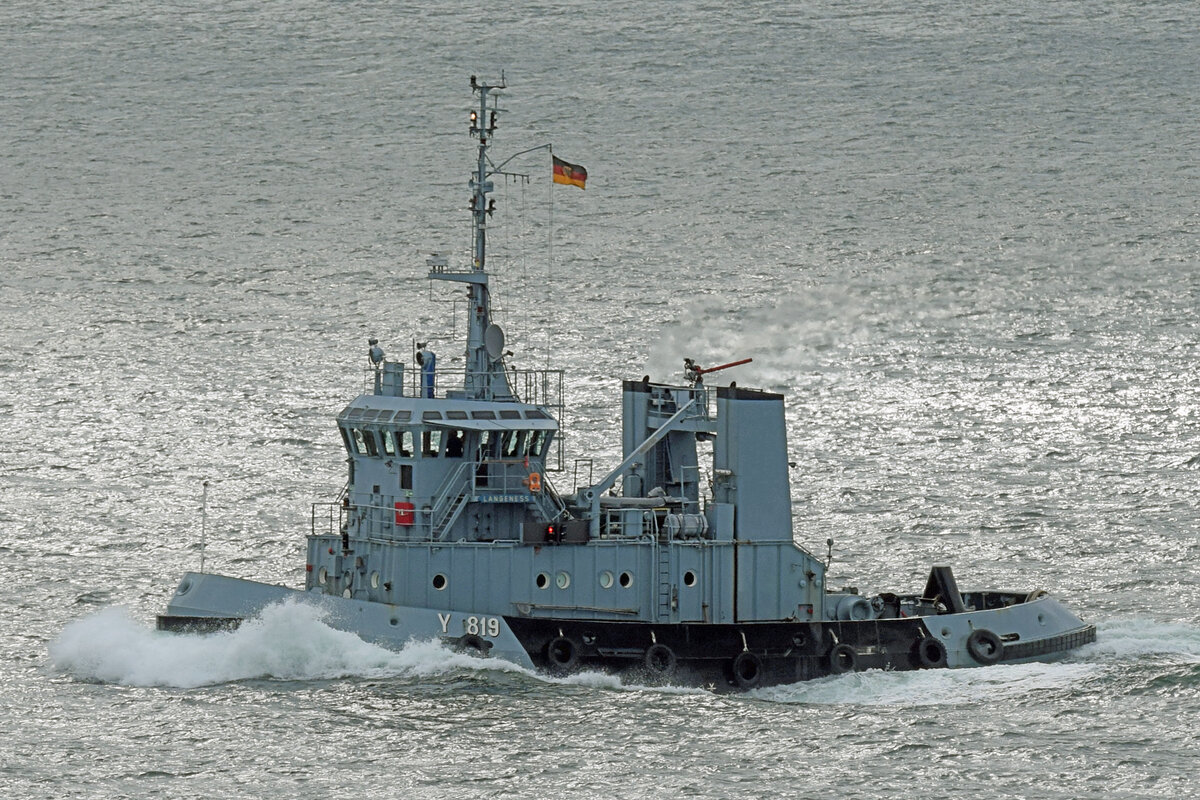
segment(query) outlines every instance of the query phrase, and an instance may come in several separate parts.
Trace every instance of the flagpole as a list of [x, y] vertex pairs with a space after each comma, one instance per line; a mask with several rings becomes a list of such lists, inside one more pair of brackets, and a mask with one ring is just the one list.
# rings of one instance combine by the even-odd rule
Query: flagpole
[[[548, 184], [549, 208], [548, 233], [548, 254], [546, 282], [546, 289], [547, 301], [545, 307], [550, 309], [550, 283], [553, 271], [553, 206], [554, 184], [553, 178]], [[546, 370], [550, 369], [550, 341], [549, 324], [544, 327], [546, 339]], [[552, 144], [547, 146], [551, 159], [551, 174], [553, 175], [554, 160]]]

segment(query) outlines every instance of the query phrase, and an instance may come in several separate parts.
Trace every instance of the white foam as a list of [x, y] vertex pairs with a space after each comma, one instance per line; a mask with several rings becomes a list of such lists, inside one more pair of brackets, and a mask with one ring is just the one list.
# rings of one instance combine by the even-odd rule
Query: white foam
[[1186, 661], [1200, 661], [1200, 626], [1183, 623], [1169, 623], [1140, 618], [1104, 621], [1097, 625], [1097, 642], [1079, 649], [1078, 657], [1083, 659], [1109, 661], [1116, 659], [1135, 659], [1148, 656], [1173, 656]]
[[1067, 688], [1102, 669], [1099, 665], [1072, 663], [1035, 663], [950, 670], [889, 671], [873, 670], [823, 678], [805, 682], [756, 690], [752, 695], [760, 699], [789, 703], [923, 706], [974, 703], [984, 699], [1012, 698], [1039, 691]]
[[368, 643], [351, 633], [337, 630], [323, 623], [320, 610], [305, 604], [290, 602], [269, 607], [234, 631], [205, 634], [181, 634], [153, 631], [136, 622], [125, 608], [110, 607], [68, 625], [48, 649], [54, 666], [77, 678], [132, 686], [195, 687], [251, 679], [308, 680], [357, 676], [362, 677], [428, 676], [463, 670], [529, 671], [498, 659], [483, 660], [451, 651], [434, 641], [413, 641], [397, 652]]

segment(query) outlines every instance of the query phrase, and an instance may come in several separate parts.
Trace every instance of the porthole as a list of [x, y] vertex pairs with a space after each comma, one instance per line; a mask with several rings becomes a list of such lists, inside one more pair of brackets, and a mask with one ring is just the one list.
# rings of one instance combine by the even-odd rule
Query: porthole
[[321, 567], [318, 572], [318, 584], [324, 585], [327, 583], [328, 577], [327, 569], [325, 567]]
[[684, 573], [683, 578], [683, 582], [685, 586], [690, 587], [694, 586], [696, 583], [696, 574], [692, 571], [689, 570]]
[[548, 588], [550, 582], [550, 578], [548, 574], [543, 572], [537, 574], [535, 581], [537, 588], [542, 589]]
[[380, 582], [380, 575], [378, 571], [376, 571], [371, 573], [370, 582], [372, 589], [378, 589]]
[[605, 570], [600, 573], [599, 582], [602, 588], [607, 589], [611, 588], [614, 583], [614, 576], [611, 571]]
[[560, 571], [556, 575], [555, 581], [556, 585], [559, 589], [565, 589], [569, 587], [570, 583], [570, 574], [564, 571]]
[[619, 578], [619, 583], [622, 588], [628, 588], [632, 586], [633, 582], [633, 575], [629, 572], [622, 572]]
[[447, 580], [444, 575], [439, 573], [434, 575], [432, 581], [433, 588], [440, 591], [444, 589], [447, 584]]

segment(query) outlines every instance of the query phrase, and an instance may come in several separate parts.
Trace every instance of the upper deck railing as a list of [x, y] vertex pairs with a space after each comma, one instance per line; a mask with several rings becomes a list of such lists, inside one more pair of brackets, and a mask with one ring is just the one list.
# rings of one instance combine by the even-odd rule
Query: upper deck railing
[[[385, 362], [380, 369], [366, 367], [363, 371], [363, 393], [415, 398], [428, 397], [447, 399], [461, 398], [467, 381], [467, 373], [461, 370], [437, 370], [431, 383], [422, 383], [423, 373], [421, 367], [409, 367], [400, 362]], [[550, 369], [532, 370], [511, 369], [506, 372], [516, 400], [524, 403], [552, 408], [561, 408], [563, 404], [563, 370]], [[471, 399], [492, 400], [510, 399], [497, 395]]]
[[[464, 399], [467, 375], [464, 371], [449, 369], [435, 373], [431, 384], [420, 367], [407, 367], [401, 362], [385, 362], [378, 368], [366, 367], [363, 374], [363, 393], [407, 398]], [[547, 471], [560, 472], [563, 468], [565, 432], [564, 371], [559, 369], [524, 370], [512, 369], [506, 372], [513, 394], [513, 398], [488, 396], [471, 398], [485, 401], [514, 399], [519, 402], [542, 407], [559, 422], [559, 429], [554, 438], [551, 452], [547, 453], [546, 466]], [[427, 383], [421, 384], [424, 376]]]

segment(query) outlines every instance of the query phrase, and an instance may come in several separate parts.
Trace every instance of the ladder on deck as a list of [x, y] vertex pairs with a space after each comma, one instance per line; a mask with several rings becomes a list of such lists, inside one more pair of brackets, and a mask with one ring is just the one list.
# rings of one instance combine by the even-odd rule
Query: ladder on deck
[[665, 542], [656, 543], [657, 578], [658, 582], [657, 594], [658, 610], [658, 617], [660, 621], [670, 621], [672, 614], [672, 598], [673, 588], [671, 580], [670, 545], [669, 540]]

